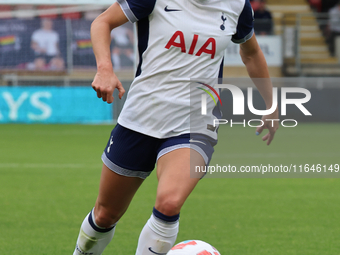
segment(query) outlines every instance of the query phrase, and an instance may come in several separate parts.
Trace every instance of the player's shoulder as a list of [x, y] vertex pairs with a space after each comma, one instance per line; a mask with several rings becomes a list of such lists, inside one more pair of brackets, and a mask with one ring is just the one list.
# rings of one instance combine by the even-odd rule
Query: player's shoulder
[[157, 1], [158, 0], [118, 0], [119, 3], [126, 2], [132, 7], [140, 7], [149, 8], [153, 8], [154, 6]]
[[117, 0], [126, 16], [131, 22], [135, 22], [146, 17], [151, 14], [154, 8], [157, 1], [158, 0]]

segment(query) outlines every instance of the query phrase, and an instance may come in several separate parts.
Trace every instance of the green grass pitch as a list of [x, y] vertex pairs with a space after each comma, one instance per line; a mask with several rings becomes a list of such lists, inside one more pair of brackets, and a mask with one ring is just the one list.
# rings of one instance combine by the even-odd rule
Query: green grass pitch
[[[81, 222], [94, 204], [97, 195], [101, 166], [100, 156], [109, 137], [112, 126], [78, 125], [9, 125], [0, 125], [0, 254], [13, 255], [61, 255], [72, 254]], [[340, 254], [340, 179], [322, 178], [206, 178], [201, 181], [184, 206], [181, 213], [180, 229], [177, 242], [189, 239], [200, 239], [211, 243], [224, 255], [275, 255], [300, 254], [331, 255]], [[280, 128], [271, 146], [266, 146], [256, 134], [254, 128], [238, 128], [221, 127], [219, 142], [211, 164], [255, 165], [264, 164], [340, 164], [340, 124], [300, 124], [295, 128]], [[130, 207], [117, 226], [115, 237], [104, 253], [119, 255], [134, 254], [139, 234], [150, 215], [154, 204], [157, 181], [154, 172], [145, 182], [138, 192]]]

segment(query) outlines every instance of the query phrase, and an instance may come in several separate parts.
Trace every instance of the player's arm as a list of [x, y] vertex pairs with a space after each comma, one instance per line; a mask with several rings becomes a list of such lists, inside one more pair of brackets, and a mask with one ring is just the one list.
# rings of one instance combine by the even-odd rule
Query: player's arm
[[92, 84], [93, 89], [97, 92], [97, 96], [108, 103], [113, 103], [113, 92], [116, 87], [119, 92], [119, 99], [124, 95], [125, 91], [122, 85], [114, 73], [111, 60], [110, 43], [111, 45], [111, 30], [127, 22], [128, 20], [125, 15], [118, 3], [116, 2], [94, 20], [91, 26], [91, 38], [93, 49], [95, 56], [97, 64], [97, 71], [96, 75]]
[[[266, 104], [266, 109], [270, 109], [272, 105], [272, 86], [266, 61], [262, 51], [259, 46], [256, 39], [255, 34], [249, 40], [244, 43], [240, 45], [240, 53], [242, 60], [246, 67], [249, 75], [253, 80], [255, 84]], [[256, 129], [258, 135], [265, 129], [269, 129], [269, 133], [263, 136], [262, 140], [267, 141], [267, 145], [269, 145], [273, 139], [276, 131], [278, 128], [278, 121], [264, 121], [267, 119], [278, 119], [278, 111], [277, 107], [273, 113], [269, 115], [263, 116], [264, 125]]]

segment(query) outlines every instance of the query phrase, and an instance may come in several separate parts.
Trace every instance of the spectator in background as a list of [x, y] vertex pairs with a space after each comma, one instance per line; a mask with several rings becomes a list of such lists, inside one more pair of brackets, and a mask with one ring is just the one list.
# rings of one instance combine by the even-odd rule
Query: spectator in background
[[254, 25], [254, 29], [256, 34], [261, 35], [269, 35], [273, 33], [273, 25], [272, 16], [270, 12], [266, 9], [266, 1], [264, 0], [259, 0], [258, 4], [257, 9], [254, 13], [254, 20], [255, 18]]
[[39, 70], [57, 70], [59, 71], [65, 68], [64, 60], [60, 57], [59, 44], [59, 34], [53, 30], [53, 21], [50, 19], [41, 19], [41, 28], [33, 32], [31, 39], [31, 47], [34, 51], [35, 57], [33, 64], [33, 66], [30, 66], [30, 69]]
[[[127, 27], [123, 25], [112, 30], [111, 34], [112, 42], [112, 46], [111, 55], [113, 66], [116, 71], [121, 69], [122, 66], [127, 66], [132, 67], [133, 65], [134, 60], [133, 47], [133, 39], [134, 39], [132, 30]], [[124, 59], [124, 55], [129, 62], [130, 63], [127, 63], [123, 64], [121, 60], [122, 56]]]
[[329, 36], [330, 52], [333, 54], [331, 55], [335, 55], [335, 41], [338, 36], [340, 36], [340, 2], [339, 4], [332, 8], [329, 12], [329, 26], [330, 36]]

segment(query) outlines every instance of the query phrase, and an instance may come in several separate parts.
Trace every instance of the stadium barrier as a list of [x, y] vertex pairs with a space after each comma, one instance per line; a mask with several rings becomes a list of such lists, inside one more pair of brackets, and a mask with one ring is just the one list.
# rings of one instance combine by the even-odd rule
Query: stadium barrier
[[113, 121], [113, 112], [114, 108], [98, 99], [91, 87], [35, 87], [0, 87], [0, 123], [78, 123], [87, 124], [110, 123]]
[[[267, 61], [267, 65], [270, 66], [281, 67], [283, 63], [282, 44], [282, 37], [277, 35], [257, 35], [257, 40]], [[224, 61], [224, 65], [229, 67], [230, 66], [244, 66], [244, 64], [239, 53], [240, 51], [240, 45], [236, 44], [230, 43], [227, 48], [225, 54]]]
[[[81, 123], [85, 124], [94, 123], [105, 123], [116, 122], [127, 96], [127, 92], [120, 101], [118, 98], [118, 91], [114, 90], [114, 103], [110, 105], [97, 98], [96, 94], [90, 86], [84, 87], [27, 86], [25, 87], [20, 86], [16, 87], [0, 87], [0, 123]], [[280, 92], [280, 87], [297, 87], [304, 88], [310, 91], [311, 95], [311, 99], [303, 105], [313, 116], [305, 116], [295, 105], [287, 105], [287, 116], [284, 116], [285, 119], [294, 119], [300, 122], [340, 122], [340, 88], [339, 84], [340, 78], [302, 78], [272, 78], [273, 85], [278, 88], [278, 107], [281, 107]], [[221, 97], [223, 104], [221, 108], [224, 119], [233, 119], [233, 121], [240, 121], [261, 118], [250, 112], [247, 106], [247, 100], [244, 101], [245, 114], [242, 116], [232, 116], [233, 98], [229, 90], [221, 90]], [[235, 85], [242, 89], [245, 99], [247, 96], [247, 87], [255, 87], [249, 78], [229, 78], [224, 80], [224, 83]], [[253, 95], [253, 100], [255, 109], [265, 109], [264, 103], [258, 91], [254, 90]], [[288, 98], [303, 98], [303, 95], [299, 94], [289, 93]], [[128, 92], [131, 81], [122, 82], [124, 89]]]

